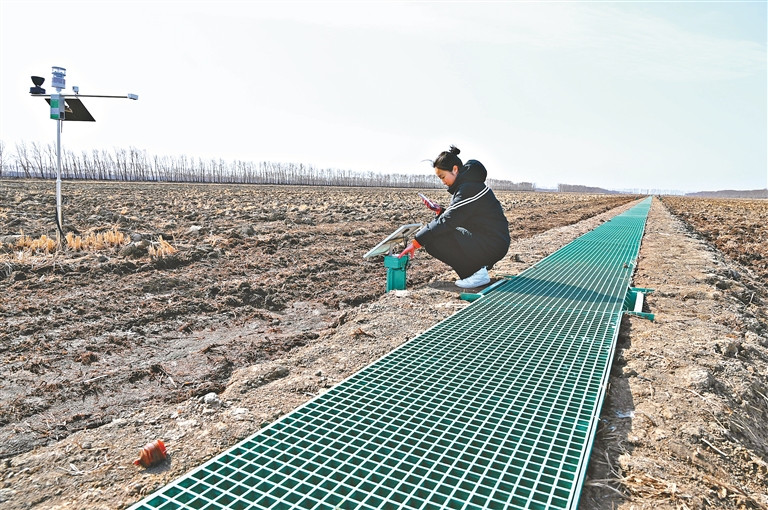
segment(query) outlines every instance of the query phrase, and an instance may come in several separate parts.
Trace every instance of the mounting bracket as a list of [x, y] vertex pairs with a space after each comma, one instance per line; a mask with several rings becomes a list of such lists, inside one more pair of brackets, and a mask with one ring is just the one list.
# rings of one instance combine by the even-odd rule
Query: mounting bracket
[[629, 287], [624, 300], [623, 309], [624, 313], [630, 315], [638, 316], [654, 322], [655, 314], [642, 312], [642, 309], [645, 295], [654, 292], [654, 289]]

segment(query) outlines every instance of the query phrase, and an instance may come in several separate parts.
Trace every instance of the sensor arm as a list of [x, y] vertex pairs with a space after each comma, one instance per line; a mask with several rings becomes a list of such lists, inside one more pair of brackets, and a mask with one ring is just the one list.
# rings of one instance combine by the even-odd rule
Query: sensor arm
[[[68, 95], [64, 94], [60, 94], [61, 97], [84, 98], [125, 98], [134, 100], [138, 100], [138, 94], [130, 94], [124, 95], [98, 95], [70, 94]], [[32, 96], [39, 97], [46, 97], [50, 98], [51, 94], [31, 94]]]

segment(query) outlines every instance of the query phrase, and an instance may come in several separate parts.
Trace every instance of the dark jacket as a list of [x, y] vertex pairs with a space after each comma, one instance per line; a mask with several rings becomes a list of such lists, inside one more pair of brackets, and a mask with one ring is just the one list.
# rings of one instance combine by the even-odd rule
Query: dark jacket
[[453, 185], [447, 189], [453, 196], [449, 206], [437, 217], [416, 234], [415, 239], [423, 246], [427, 247], [436, 236], [453, 235], [458, 227], [471, 232], [472, 247], [490, 260], [489, 265], [505, 257], [510, 244], [509, 227], [502, 206], [492, 191], [485, 183], [487, 172], [484, 166], [476, 160], [470, 160], [461, 168]]

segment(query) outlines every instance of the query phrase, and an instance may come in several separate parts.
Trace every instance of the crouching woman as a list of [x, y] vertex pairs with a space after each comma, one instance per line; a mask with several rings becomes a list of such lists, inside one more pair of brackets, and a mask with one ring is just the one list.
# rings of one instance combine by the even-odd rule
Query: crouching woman
[[431, 255], [452, 267], [460, 278], [454, 283], [460, 288], [474, 288], [491, 283], [487, 270], [506, 255], [510, 245], [509, 227], [501, 205], [491, 189], [485, 183], [487, 171], [479, 161], [469, 159], [465, 165], [458, 156], [461, 150], [452, 145], [450, 150], [442, 152], [433, 163], [434, 172], [448, 188], [447, 190], [452, 196], [449, 207], [444, 208], [423, 197], [426, 205], [436, 213], [436, 218], [419, 231], [413, 240], [399, 256], [414, 256], [416, 250], [422, 247]]

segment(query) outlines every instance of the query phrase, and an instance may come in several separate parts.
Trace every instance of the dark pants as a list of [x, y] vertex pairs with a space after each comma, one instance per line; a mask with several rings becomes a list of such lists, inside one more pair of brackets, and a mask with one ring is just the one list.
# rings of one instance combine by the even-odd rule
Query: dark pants
[[489, 257], [479, 252], [476, 245], [472, 240], [472, 233], [460, 227], [454, 230], [452, 235], [441, 235], [430, 240], [429, 244], [424, 246], [427, 253], [452, 267], [462, 280], [472, 275], [483, 267], [491, 267], [497, 260], [489, 261]]

